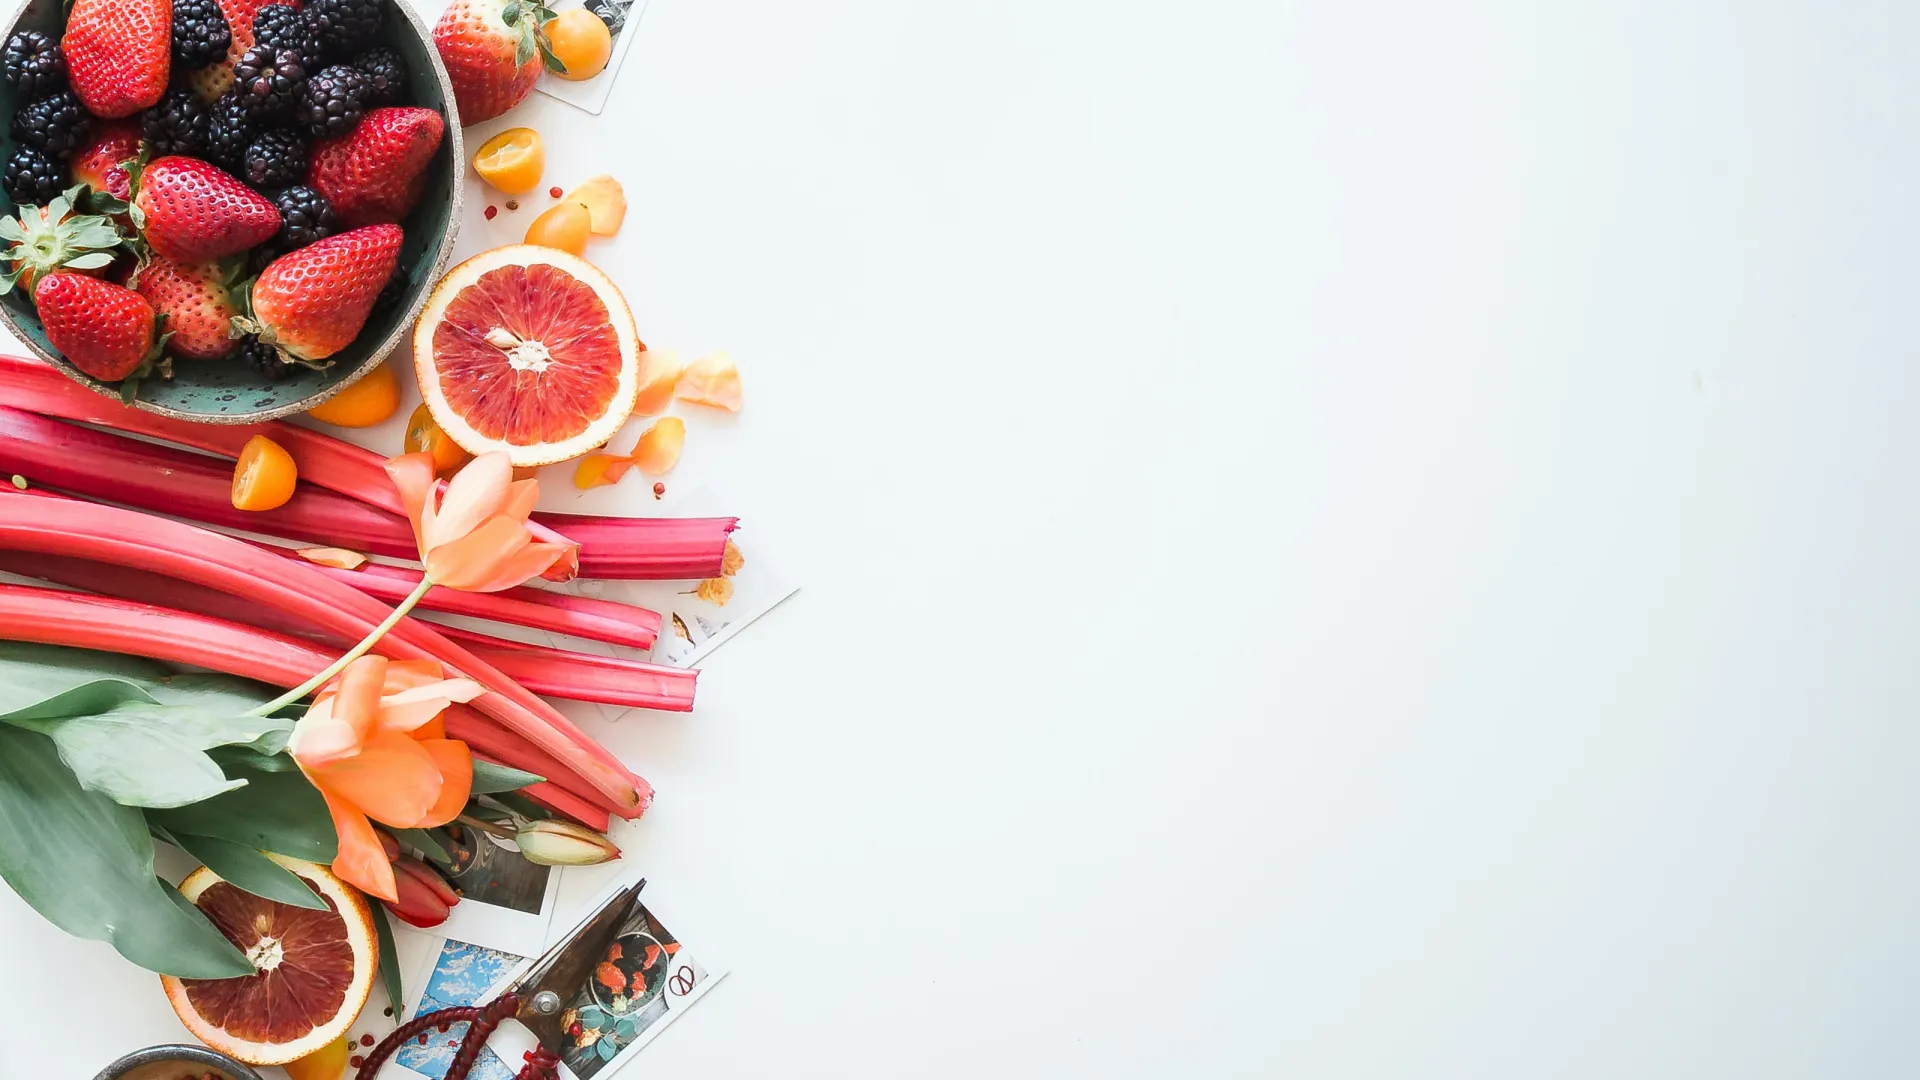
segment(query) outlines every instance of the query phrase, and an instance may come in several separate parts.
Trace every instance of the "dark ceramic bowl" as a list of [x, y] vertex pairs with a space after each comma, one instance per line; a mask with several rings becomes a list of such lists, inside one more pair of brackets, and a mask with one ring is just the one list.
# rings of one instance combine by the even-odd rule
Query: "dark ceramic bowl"
[[153, 1046], [136, 1051], [116, 1060], [95, 1076], [94, 1080], [200, 1080], [210, 1073], [221, 1080], [262, 1080], [259, 1074], [251, 1068], [226, 1055], [201, 1046], [182, 1044]]
[[[249, 423], [313, 408], [375, 367], [406, 337], [429, 292], [450, 261], [460, 215], [463, 140], [447, 74], [430, 40], [430, 27], [405, 0], [390, 0], [382, 41], [401, 55], [409, 67], [412, 104], [439, 110], [447, 120], [447, 133], [431, 166], [427, 188], [418, 206], [401, 224], [405, 234], [401, 262], [411, 273], [405, 305], [370, 319], [353, 344], [333, 357], [334, 364], [325, 371], [303, 371], [280, 382], [269, 382], [238, 357], [212, 362], [175, 360], [172, 380], [150, 379], [141, 383], [136, 407], [176, 418], [215, 423]], [[97, 381], [73, 368], [52, 348], [27, 297], [16, 290], [0, 301], [0, 312], [12, 331], [37, 355], [77, 381], [107, 395], [118, 397], [118, 386]], [[20, 29], [32, 29], [59, 38], [64, 25], [63, 0], [10, 0], [13, 14], [1, 39]], [[14, 95], [0, 82], [0, 131], [5, 131], [15, 110]], [[13, 201], [0, 190], [0, 209], [8, 216], [15, 212]]]

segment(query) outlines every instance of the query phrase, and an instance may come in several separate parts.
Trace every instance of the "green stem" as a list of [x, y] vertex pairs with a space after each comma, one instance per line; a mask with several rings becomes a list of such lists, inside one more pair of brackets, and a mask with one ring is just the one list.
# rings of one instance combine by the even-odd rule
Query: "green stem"
[[367, 653], [376, 643], [417, 605], [434, 583], [424, 574], [419, 584], [393, 611], [360, 642], [321, 672], [273, 701], [252, 710], [252, 715], [267, 716], [281, 708], [298, 701], [322, 687], [351, 663]]

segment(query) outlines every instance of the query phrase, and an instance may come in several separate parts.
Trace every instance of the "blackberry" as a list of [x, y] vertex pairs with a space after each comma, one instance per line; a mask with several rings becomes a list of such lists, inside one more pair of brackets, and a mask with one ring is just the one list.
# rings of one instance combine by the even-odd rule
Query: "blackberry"
[[402, 104], [406, 99], [407, 69], [399, 54], [390, 48], [380, 47], [369, 50], [354, 61], [354, 65], [368, 75], [372, 88], [368, 101], [369, 108]]
[[72, 91], [61, 91], [51, 96], [34, 101], [17, 111], [12, 119], [11, 131], [16, 141], [39, 148], [55, 159], [64, 160], [85, 143], [90, 130], [91, 118]]
[[206, 156], [209, 128], [208, 108], [187, 88], [167, 91], [160, 101], [141, 115], [142, 132], [146, 150], [154, 158], [177, 154], [195, 157]]
[[342, 135], [351, 131], [363, 118], [371, 86], [371, 78], [357, 68], [337, 63], [320, 71], [309, 79], [301, 96], [295, 118], [317, 138]]
[[327, 57], [339, 59], [358, 54], [373, 44], [379, 35], [385, 16], [385, 0], [309, 0], [302, 9], [307, 22]]
[[279, 381], [294, 373], [296, 366], [284, 358], [274, 346], [262, 343], [257, 337], [248, 337], [241, 347], [240, 354], [254, 370], [270, 381]]
[[234, 64], [235, 87], [246, 93], [249, 112], [256, 124], [266, 124], [285, 119], [295, 113], [308, 80], [308, 73], [297, 50], [255, 44]]
[[298, 132], [288, 129], [276, 129], [260, 134], [245, 148], [243, 178], [253, 187], [263, 189], [277, 189], [301, 183], [306, 176], [309, 160], [308, 140]]
[[318, 70], [322, 63], [322, 56], [319, 44], [312, 34], [304, 16], [295, 8], [281, 4], [269, 4], [260, 8], [254, 18], [252, 28], [256, 45], [268, 45], [278, 49], [290, 49], [300, 54], [304, 68], [310, 71]]
[[67, 66], [62, 50], [46, 35], [32, 31], [22, 31], [8, 39], [4, 48], [4, 76], [7, 86], [29, 101], [50, 95], [68, 86]]
[[373, 314], [382, 314], [398, 309], [404, 301], [410, 284], [410, 276], [406, 267], [397, 265], [395, 269], [377, 297], [371, 310]]
[[206, 158], [230, 174], [240, 176], [245, 166], [249, 145], [258, 131], [250, 115], [248, 96], [236, 88], [228, 91], [215, 101], [209, 109], [206, 145]]
[[9, 196], [16, 205], [45, 206], [69, 185], [65, 166], [40, 149], [29, 145], [16, 145], [7, 159], [0, 180]]
[[341, 223], [329, 202], [316, 189], [297, 184], [270, 195], [270, 199], [281, 212], [282, 222], [279, 232], [263, 246], [267, 261], [335, 234], [341, 230]]
[[175, 64], [181, 68], [195, 70], [206, 67], [224, 58], [231, 43], [231, 32], [227, 19], [216, 0], [174, 0], [172, 8], [172, 54]]

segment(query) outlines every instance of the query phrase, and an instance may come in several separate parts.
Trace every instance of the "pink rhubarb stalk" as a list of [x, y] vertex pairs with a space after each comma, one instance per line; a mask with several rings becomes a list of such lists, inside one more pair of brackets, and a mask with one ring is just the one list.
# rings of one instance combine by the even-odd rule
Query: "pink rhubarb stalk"
[[[19, 492], [0, 487], [0, 549], [70, 555], [163, 574], [255, 600], [357, 642], [392, 613], [389, 607], [308, 567], [258, 549], [246, 543], [179, 522], [118, 508]], [[417, 620], [404, 620], [378, 644], [381, 652], [396, 659], [437, 659], [454, 674], [474, 678], [492, 691], [475, 702], [480, 709], [553, 755], [604, 797], [610, 810], [631, 817], [643, 812], [651, 791], [622, 767], [616, 758], [536, 695]]]

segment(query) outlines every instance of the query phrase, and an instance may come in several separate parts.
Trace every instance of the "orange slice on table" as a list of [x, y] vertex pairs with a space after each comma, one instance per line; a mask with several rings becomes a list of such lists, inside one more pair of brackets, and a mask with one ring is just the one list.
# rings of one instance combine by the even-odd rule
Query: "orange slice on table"
[[611, 280], [585, 260], [557, 249], [514, 244], [477, 255], [451, 270], [430, 295], [414, 332], [415, 361], [424, 402], [441, 429], [470, 455], [504, 450], [515, 467], [539, 466], [575, 458], [607, 442], [631, 414], [639, 387], [639, 358], [644, 350], [626, 302]]
[[259, 969], [255, 975], [219, 980], [197, 980], [160, 976], [169, 1000], [183, 1024], [206, 1045], [252, 1065], [286, 1064], [340, 1041], [364, 1007], [377, 973], [377, 948], [373, 917], [363, 897], [322, 866], [270, 854], [271, 858], [306, 881], [328, 903], [326, 912], [297, 908], [243, 892], [202, 866], [180, 884], [180, 893], [214, 923]]

